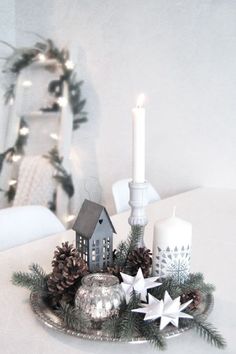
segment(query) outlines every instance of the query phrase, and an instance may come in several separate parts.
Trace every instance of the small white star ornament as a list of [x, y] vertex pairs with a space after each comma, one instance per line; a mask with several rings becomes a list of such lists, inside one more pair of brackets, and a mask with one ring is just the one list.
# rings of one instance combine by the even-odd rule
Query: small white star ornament
[[148, 304], [144, 307], [132, 310], [134, 312], [144, 313], [145, 315], [144, 320], [154, 320], [161, 317], [160, 326], [160, 330], [162, 330], [170, 323], [177, 327], [179, 323], [179, 318], [192, 318], [192, 316], [188, 314], [181, 312], [193, 301], [191, 300], [181, 305], [180, 301], [180, 297], [175, 298], [177, 299], [172, 300], [168, 292], [165, 290], [164, 300], [159, 300], [154, 297], [150, 294], [148, 294]]
[[121, 285], [125, 293], [126, 301], [126, 303], [128, 303], [131, 297], [133, 291], [137, 292], [136, 293], [141, 295], [141, 300], [145, 302], [146, 302], [147, 293], [147, 289], [153, 288], [161, 285], [162, 284], [155, 281], [159, 278], [158, 277], [154, 277], [144, 278], [143, 275], [142, 270], [140, 267], [136, 275], [137, 276], [132, 276], [122, 273], [123, 272], [120, 273], [122, 277], [123, 283], [122, 281]]

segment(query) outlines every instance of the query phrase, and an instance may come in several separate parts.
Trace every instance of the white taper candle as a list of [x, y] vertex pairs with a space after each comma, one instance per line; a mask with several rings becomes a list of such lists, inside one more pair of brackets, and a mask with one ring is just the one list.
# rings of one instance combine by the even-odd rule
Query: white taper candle
[[133, 154], [133, 165], [132, 178], [134, 183], [143, 183], [145, 180], [145, 117], [144, 98], [145, 98], [143, 94], [140, 94], [138, 98], [136, 107], [132, 109], [133, 117], [133, 150], [132, 148]]

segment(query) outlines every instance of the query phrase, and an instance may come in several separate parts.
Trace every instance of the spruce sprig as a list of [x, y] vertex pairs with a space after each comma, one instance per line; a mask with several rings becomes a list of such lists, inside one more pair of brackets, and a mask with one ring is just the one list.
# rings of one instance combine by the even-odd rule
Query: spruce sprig
[[46, 295], [48, 294], [47, 285], [47, 276], [43, 269], [37, 264], [34, 263], [29, 267], [30, 273], [22, 272], [14, 272], [12, 276], [12, 282], [14, 285], [24, 287], [32, 291], [38, 291], [42, 293], [42, 295]]
[[140, 297], [134, 291], [131, 296], [129, 303], [127, 304], [124, 302], [122, 303], [120, 308], [118, 317], [114, 317], [106, 321], [102, 326], [103, 330], [111, 336], [115, 338], [123, 338], [130, 339], [136, 334], [137, 336], [140, 320], [140, 318], [138, 318], [137, 314], [132, 312], [131, 310], [138, 307], [140, 301]]
[[205, 283], [203, 274], [201, 273], [191, 273], [189, 276], [181, 286], [182, 292], [184, 292], [186, 293], [194, 289], [198, 289], [200, 291], [205, 294], [211, 294], [215, 289], [214, 285], [213, 285], [209, 283]]
[[156, 349], [161, 350], [165, 350], [167, 346], [165, 338], [161, 332], [160, 331], [159, 326], [157, 323], [153, 322], [144, 322], [144, 320], [140, 328], [140, 334], [147, 339], [149, 343], [153, 345]]
[[137, 295], [134, 291], [129, 302], [124, 310], [121, 312], [120, 317], [120, 330], [119, 335], [123, 338], [132, 338], [133, 336], [138, 334], [139, 332], [140, 325], [143, 321], [142, 317], [140, 316], [136, 313], [132, 312], [132, 310], [138, 307], [140, 302], [140, 296]]
[[63, 302], [61, 302], [59, 307], [56, 311], [58, 315], [62, 318], [64, 324], [69, 328], [73, 330], [77, 330], [82, 331], [91, 327], [91, 321], [83, 314], [76, 308], [67, 303]]
[[196, 316], [194, 316], [192, 322], [193, 326], [200, 336], [212, 345], [213, 345], [220, 349], [225, 349], [226, 347], [226, 342], [222, 335], [219, 332], [212, 324], [207, 321], [206, 321], [204, 317], [200, 315]]
[[165, 339], [163, 335], [160, 331], [157, 322], [144, 322], [142, 314], [132, 312], [132, 310], [138, 307], [140, 303], [140, 297], [134, 291], [128, 304], [123, 304], [120, 312], [119, 317], [115, 317], [105, 322], [103, 326], [103, 331], [104, 331], [114, 338], [120, 338], [128, 340], [139, 337], [144, 338], [154, 345], [157, 349], [164, 350], [166, 347], [166, 343]]
[[206, 283], [205, 283], [203, 274], [201, 273], [191, 273], [188, 278], [184, 282], [180, 284], [174, 279], [170, 277], [161, 280], [162, 284], [162, 285], [156, 288], [151, 289], [149, 292], [154, 296], [159, 299], [163, 299], [165, 291], [168, 290], [169, 293], [172, 298], [177, 297], [183, 294], [190, 292], [194, 290], [197, 290], [203, 294], [212, 294], [212, 293], [215, 289], [215, 288], [212, 284]]
[[125, 267], [127, 262], [128, 256], [128, 254], [134, 250], [137, 246], [141, 238], [143, 230], [143, 227], [139, 225], [135, 225], [131, 227], [131, 231], [126, 241], [122, 241], [119, 245], [115, 253], [115, 257], [114, 264], [120, 267]]

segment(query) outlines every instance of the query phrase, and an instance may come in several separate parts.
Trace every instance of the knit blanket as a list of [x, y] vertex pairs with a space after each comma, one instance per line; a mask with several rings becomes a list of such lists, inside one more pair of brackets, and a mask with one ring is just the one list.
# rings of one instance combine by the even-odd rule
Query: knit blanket
[[53, 177], [54, 169], [53, 167], [47, 159], [41, 156], [27, 156], [22, 159], [19, 170], [18, 182], [17, 189], [13, 205], [15, 206], [30, 205], [42, 205], [47, 207], [49, 202], [53, 200], [53, 193], [55, 189], [55, 182]]

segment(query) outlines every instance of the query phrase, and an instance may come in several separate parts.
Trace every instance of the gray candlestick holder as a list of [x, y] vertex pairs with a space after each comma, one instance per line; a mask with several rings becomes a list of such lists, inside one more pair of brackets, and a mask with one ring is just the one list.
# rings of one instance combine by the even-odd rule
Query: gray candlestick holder
[[146, 224], [147, 226], [148, 221], [145, 210], [145, 208], [147, 204], [147, 192], [148, 184], [147, 182], [141, 183], [137, 183], [132, 181], [129, 183], [130, 195], [130, 199], [129, 204], [131, 207], [131, 214], [128, 220], [128, 221], [132, 228], [132, 226], [137, 225], [142, 226], [142, 234], [138, 247], [145, 247], [144, 240], [144, 231]]

